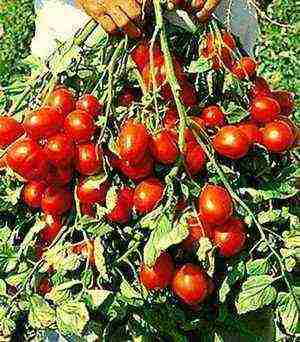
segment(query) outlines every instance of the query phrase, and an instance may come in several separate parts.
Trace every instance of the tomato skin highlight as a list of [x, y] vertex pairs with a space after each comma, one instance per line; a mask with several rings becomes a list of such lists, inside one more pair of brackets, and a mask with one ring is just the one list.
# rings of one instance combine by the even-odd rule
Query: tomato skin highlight
[[262, 130], [262, 143], [270, 152], [279, 153], [284, 152], [291, 148], [296, 138], [295, 133], [292, 127], [286, 122], [282, 120], [278, 120], [267, 124]]
[[254, 122], [263, 124], [266, 123], [273, 121], [280, 113], [281, 109], [279, 103], [274, 99], [270, 97], [258, 97], [253, 100], [250, 109], [251, 118]]
[[103, 108], [103, 104], [94, 96], [90, 94], [85, 94], [77, 100], [76, 105], [76, 109], [79, 110], [84, 111], [88, 113], [94, 118], [95, 118], [99, 115], [100, 115]]
[[44, 137], [50, 137], [55, 134], [59, 132], [62, 128], [63, 124], [63, 118], [59, 111], [54, 108], [49, 106], [45, 106], [36, 111], [29, 113], [26, 117], [23, 125], [26, 132], [31, 138], [38, 139]]
[[206, 127], [216, 127], [223, 126], [225, 123], [225, 116], [221, 108], [217, 105], [213, 105], [211, 106], [205, 107], [202, 111], [200, 118], [204, 121]]
[[247, 122], [240, 124], [238, 127], [248, 138], [251, 144], [257, 143], [261, 143], [262, 139], [262, 135], [258, 127], [253, 123], [249, 122]]
[[48, 164], [44, 153], [37, 143], [31, 139], [27, 138], [18, 141], [13, 144], [9, 149], [7, 153], [6, 160], [8, 166], [22, 177], [28, 180], [38, 180], [43, 179], [46, 177], [48, 170]]
[[134, 206], [139, 214], [145, 214], [151, 212], [158, 204], [161, 200], [163, 196], [164, 191], [164, 187], [162, 183], [158, 179], [154, 178], [149, 178], [142, 182], [136, 187], [134, 195]]
[[105, 181], [104, 182], [98, 179], [98, 177], [89, 177], [82, 180], [77, 187], [76, 193], [77, 195], [78, 200], [82, 203], [87, 204], [93, 204], [97, 203], [100, 204], [104, 204], [106, 200], [106, 195], [108, 191], [110, 185], [109, 182]]
[[31, 181], [27, 183], [23, 186], [22, 193], [22, 197], [24, 202], [29, 206], [33, 208], [39, 208], [41, 207], [41, 203], [42, 197], [46, 189], [47, 185], [45, 182], [41, 181]]
[[174, 272], [174, 265], [171, 256], [166, 252], [162, 252], [152, 267], [142, 264], [140, 268], [139, 275], [140, 282], [149, 290], [153, 291], [157, 291], [165, 288], [171, 283]]
[[288, 116], [293, 111], [295, 104], [294, 98], [295, 94], [290, 92], [284, 91], [274, 91], [272, 92], [272, 96], [279, 104], [281, 109], [280, 114], [286, 116]]
[[192, 216], [187, 221], [189, 228], [189, 234], [187, 238], [182, 242], [182, 245], [186, 250], [191, 251], [195, 249], [201, 237], [207, 237], [209, 238], [211, 235], [211, 230], [210, 226], [206, 224], [206, 225], [202, 222], [200, 216], [196, 216], [198, 217]]
[[221, 256], [227, 257], [231, 257], [237, 254], [241, 251], [244, 246], [246, 239], [246, 229], [244, 224], [239, 218], [232, 217], [224, 224], [216, 227], [212, 227], [213, 236], [213, 240], [218, 249]]
[[95, 130], [94, 120], [90, 114], [84, 111], [80, 110], [76, 110], [67, 115], [64, 124], [64, 128], [67, 134], [77, 143], [87, 142], [91, 140]]
[[175, 294], [185, 303], [189, 305], [195, 305], [200, 303], [204, 301], [211, 292], [211, 289], [213, 285], [211, 280], [200, 266], [191, 263], [187, 263], [178, 270], [176, 272], [174, 277], [172, 281], [172, 289]]
[[149, 143], [150, 139], [149, 135], [144, 125], [140, 123], [137, 123], [132, 120], [127, 120], [123, 126], [120, 133], [118, 140], [118, 144], [119, 152], [121, 158], [127, 161], [131, 164], [138, 164], [143, 158], [148, 148]]
[[72, 196], [70, 191], [66, 189], [59, 187], [54, 186], [50, 186], [45, 190], [41, 203], [41, 207], [44, 213], [55, 216], [60, 215], [68, 211], [72, 208]]
[[220, 225], [224, 223], [231, 217], [233, 210], [233, 204], [230, 195], [226, 189], [220, 186], [207, 184], [203, 189], [199, 197], [198, 203], [198, 207], [200, 216], [204, 222], [209, 224], [216, 225]]
[[0, 116], [0, 149], [5, 149], [24, 134], [24, 130], [22, 124], [20, 123], [14, 119], [8, 116]]
[[79, 144], [76, 148], [75, 167], [77, 171], [83, 175], [94, 175], [98, 173], [102, 170], [103, 166], [102, 153], [99, 147], [92, 143], [85, 143], [83, 144]]
[[241, 130], [237, 127], [232, 125], [222, 127], [220, 130], [214, 137], [212, 142], [214, 149], [221, 155], [233, 159], [239, 159], [243, 157], [248, 153], [250, 146], [250, 142], [247, 135]]
[[49, 99], [48, 104], [52, 107], [57, 109], [61, 114], [64, 117], [70, 113], [75, 109], [75, 99], [73, 94], [71, 91], [64, 87], [58, 87], [58, 88], [54, 90]]
[[124, 187], [119, 190], [115, 207], [111, 210], [109, 214], [107, 214], [107, 217], [109, 221], [123, 224], [130, 221], [131, 216], [131, 212], [133, 208], [133, 203], [134, 189], [129, 187]]
[[69, 165], [72, 161], [74, 157], [75, 149], [73, 141], [65, 134], [61, 133], [56, 135], [49, 138], [46, 143], [44, 147], [44, 151], [47, 158], [52, 164], [58, 167]]
[[233, 65], [231, 69], [231, 71], [238, 79], [243, 80], [248, 78], [255, 74], [257, 68], [257, 64], [255, 60], [254, 60], [250, 57], [243, 57], [238, 61], [236, 61]]
[[62, 217], [58, 216], [47, 215], [46, 218], [46, 226], [39, 234], [42, 241], [48, 245], [50, 245], [56, 237], [61, 230], [63, 226], [62, 223], [61, 218]]
[[162, 130], [159, 134], [152, 138], [150, 145], [150, 151], [154, 158], [159, 162], [166, 165], [171, 165], [176, 161], [179, 156], [179, 150], [177, 144], [177, 138], [176, 134], [175, 134], [170, 131], [166, 130]]
[[206, 163], [206, 157], [205, 153], [202, 148], [199, 144], [195, 144], [192, 142], [190, 142], [186, 144], [185, 160], [187, 170], [188, 170], [191, 175], [195, 175], [199, 173], [202, 170]]

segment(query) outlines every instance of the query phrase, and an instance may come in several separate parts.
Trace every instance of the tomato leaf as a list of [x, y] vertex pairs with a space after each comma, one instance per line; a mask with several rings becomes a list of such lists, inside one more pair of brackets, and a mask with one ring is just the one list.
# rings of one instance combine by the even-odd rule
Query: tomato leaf
[[34, 328], [39, 329], [43, 329], [51, 327], [55, 322], [55, 310], [52, 308], [50, 306], [41, 296], [35, 294], [30, 297], [30, 309], [28, 318], [30, 325]]
[[100, 276], [100, 277], [104, 277], [107, 273], [106, 265], [106, 261], [104, 255], [104, 247], [99, 237], [97, 237], [94, 241], [94, 253], [95, 263]]
[[88, 290], [87, 293], [89, 296], [91, 300], [92, 305], [95, 307], [99, 307], [108, 297], [113, 292], [106, 290], [96, 290], [92, 289], [94, 290]]
[[235, 303], [237, 310], [239, 314], [243, 314], [249, 311], [256, 310], [272, 303], [276, 298], [277, 293], [275, 288], [271, 285], [274, 281], [273, 277], [266, 275], [259, 276], [251, 276], [247, 281], [243, 283], [241, 291], [238, 296]]
[[299, 319], [299, 313], [294, 299], [292, 295], [289, 293], [280, 292], [278, 295], [277, 302], [277, 309], [276, 311], [279, 316], [284, 327], [287, 333], [292, 334], [296, 333], [296, 329]]
[[248, 117], [249, 115], [248, 111], [242, 107], [232, 102], [230, 102], [230, 103], [226, 110], [227, 113], [226, 118], [229, 124], [235, 124], [240, 122], [244, 119]]
[[267, 260], [265, 259], [258, 259], [256, 260], [251, 260], [246, 263], [247, 274], [250, 276], [252, 276], [265, 275], [268, 271], [270, 266]]
[[195, 61], [192, 61], [189, 67], [188, 72], [191, 73], [203, 73], [211, 69], [211, 61], [202, 57]]

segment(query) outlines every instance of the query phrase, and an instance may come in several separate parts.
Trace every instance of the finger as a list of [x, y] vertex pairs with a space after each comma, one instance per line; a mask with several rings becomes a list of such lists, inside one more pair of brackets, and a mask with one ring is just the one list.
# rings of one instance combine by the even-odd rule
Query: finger
[[97, 20], [101, 25], [104, 30], [109, 33], [111, 33], [117, 30], [117, 27], [115, 23], [110, 17], [111, 16], [106, 15], [102, 15], [97, 18]]
[[81, 2], [84, 9], [91, 17], [97, 21], [98, 21], [99, 17], [103, 15], [104, 14], [106, 9], [103, 5], [99, 4], [97, 0], [82, 0]]
[[197, 16], [200, 22], [205, 22], [209, 19], [211, 15], [218, 6], [220, 2], [220, 0], [207, 0], [205, 3], [205, 4], [201, 11], [197, 13]]
[[112, 7], [107, 10], [107, 13], [111, 18], [114, 22], [118, 28], [122, 28], [126, 26], [128, 24], [129, 20], [128, 16], [122, 11], [120, 7]]
[[140, 16], [141, 12], [141, 5], [134, 0], [130, 0], [132, 1], [124, 1], [120, 2], [119, 7], [129, 18], [133, 20]]

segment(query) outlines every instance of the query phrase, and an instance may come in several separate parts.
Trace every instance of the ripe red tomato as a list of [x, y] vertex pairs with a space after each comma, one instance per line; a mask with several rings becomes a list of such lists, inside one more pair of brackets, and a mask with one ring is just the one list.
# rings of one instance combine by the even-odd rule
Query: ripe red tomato
[[268, 96], [272, 95], [271, 94], [271, 90], [266, 80], [262, 77], [255, 77], [252, 83], [249, 94], [250, 98], [253, 99], [257, 97]]
[[284, 91], [274, 91], [273, 93], [272, 91], [272, 96], [279, 104], [281, 108], [281, 112], [280, 113], [281, 115], [285, 115], [287, 116], [293, 111], [295, 103], [294, 102], [294, 98], [295, 94], [290, 92]]
[[238, 127], [248, 138], [251, 144], [257, 143], [261, 143], [262, 137], [262, 135], [258, 127], [253, 123], [249, 122], [247, 122], [240, 124]]
[[44, 153], [36, 142], [31, 139], [27, 138], [18, 141], [11, 146], [8, 151], [6, 159], [8, 166], [22, 177], [28, 180], [36, 180], [43, 179], [46, 177], [48, 169], [48, 164]]
[[243, 80], [255, 74], [257, 67], [257, 62], [250, 57], [243, 57], [238, 61], [236, 61], [233, 65], [231, 69], [231, 71], [238, 79]]
[[217, 225], [221, 225], [229, 219], [232, 214], [233, 210], [233, 204], [230, 195], [226, 189], [220, 186], [207, 184], [203, 189], [200, 195], [198, 203], [198, 207], [200, 216], [205, 223]]
[[81, 215], [84, 216], [88, 216], [92, 218], [95, 218], [96, 216], [95, 208], [94, 208], [93, 204], [85, 203], [81, 203], [80, 206]]
[[223, 126], [225, 123], [225, 116], [222, 110], [219, 105], [213, 105], [206, 107], [202, 110], [201, 117], [205, 124], [205, 126], [210, 127]]
[[152, 267], [142, 264], [139, 273], [139, 278], [141, 283], [149, 290], [157, 291], [165, 288], [171, 283], [174, 272], [174, 265], [171, 256], [166, 252], [162, 252]]
[[251, 119], [257, 123], [267, 123], [273, 121], [280, 113], [281, 109], [279, 103], [274, 99], [270, 97], [258, 97], [253, 100], [250, 109]]
[[65, 130], [75, 142], [79, 143], [84, 142], [91, 140], [95, 130], [94, 120], [90, 114], [84, 111], [80, 110], [75, 110], [68, 115], [65, 120], [64, 125]]
[[[141, 72], [146, 65], [146, 64], [150, 63], [150, 42], [149, 42], [143, 41], [145, 42], [141, 42], [133, 51], [132, 50], [131, 57], [137, 66], [137, 67]], [[154, 45], [153, 52], [153, 56], [154, 60], [158, 57], [162, 55], [161, 51], [157, 45]]]
[[233, 66], [235, 62], [232, 55], [231, 51], [226, 47], [222, 47], [219, 52], [219, 57], [224, 65], [229, 69], [231, 69]]
[[63, 124], [63, 118], [59, 111], [52, 107], [47, 106], [43, 107], [37, 111], [32, 112], [27, 115], [24, 122], [24, 128], [27, 134], [33, 138], [38, 139], [44, 137], [50, 137], [55, 134], [59, 132], [62, 128]]
[[234, 38], [231, 33], [224, 31], [226, 30], [222, 30], [221, 36], [222, 34], [222, 40], [225, 45], [226, 46], [232, 50], [236, 48], [236, 43]]
[[24, 202], [29, 206], [33, 208], [38, 208], [42, 205], [41, 204], [42, 197], [46, 189], [47, 185], [45, 182], [41, 181], [31, 181], [24, 185], [24, 186], [22, 190], [22, 197]]
[[215, 136], [213, 139], [213, 146], [216, 151], [221, 155], [233, 159], [239, 159], [243, 157], [248, 153], [250, 146], [250, 142], [247, 135], [241, 130], [237, 127], [232, 125], [222, 127], [219, 132]]
[[167, 130], [163, 130], [154, 137], [152, 137], [150, 145], [150, 150], [154, 158], [159, 162], [163, 164], [169, 165], [174, 163], [177, 159], [179, 155], [179, 151], [177, 143], [177, 135], [171, 131]]
[[49, 186], [44, 193], [41, 203], [41, 207], [44, 213], [56, 216], [56, 215], [60, 215], [68, 211], [72, 208], [72, 196], [69, 190], [60, 187], [50, 186]]
[[201, 53], [204, 58], [211, 58], [215, 51], [215, 46], [214, 42], [215, 40], [214, 36], [210, 33], [207, 33], [205, 37], [205, 40], [203, 48]]
[[[190, 107], [196, 106], [198, 103], [197, 94], [196, 90], [192, 84], [187, 81], [179, 81], [180, 89], [181, 87], [180, 93], [180, 97], [185, 106]], [[174, 95], [170, 96], [165, 95], [164, 97], [166, 101], [171, 101], [173, 100], [173, 96]], [[164, 95], [164, 88], [162, 94]], [[170, 89], [169, 85], [168, 88], [169, 89]]]
[[100, 172], [102, 169], [103, 164], [102, 155], [100, 148], [93, 143], [85, 143], [83, 144], [79, 144], [76, 148], [75, 167], [77, 171], [83, 175], [94, 175]]
[[225, 257], [231, 257], [239, 253], [242, 249], [245, 243], [246, 239], [246, 231], [244, 223], [239, 219], [232, 217], [225, 224], [218, 226], [212, 228], [213, 234], [213, 240], [218, 249], [220, 254]]
[[183, 266], [176, 272], [172, 282], [172, 289], [175, 294], [184, 302], [189, 305], [194, 305], [203, 302], [207, 297], [210, 293], [213, 285], [211, 280], [205, 272], [200, 266], [188, 263]]
[[118, 140], [118, 145], [120, 157], [125, 160], [134, 165], [139, 163], [143, 159], [148, 148], [149, 142], [149, 135], [144, 125], [140, 123], [137, 123], [132, 120], [127, 120], [121, 130]]
[[46, 177], [46, 182], [50, 185], [54, 185], [59, 187], [64, 186], [70, 183], [72, 179], [73, 175], [73, 171], [71, 167], [70, 166], [62, 167], [56, 167], [52, 165], [49, 165], [49, 168], [48, 173]]
[[136, 96], [135, 91], [132, 87], [126, 86], [125, 86], [120, 95], [118, 99], [118, 104], [121, 106], [126, 107], [130, 107], [133, 103], [135, 100]]
[[195, 217], [196, 216], [191, 216], [187, 221], [189, 228], [189, 234], [187, 238], [182, 242], [182, 246], [186, 249], [190, 251], [194, 249], [197, 245], [200, 238], [205, 237], [210, 237], [211, 235], [211, 229], [209, 225], [204, 225], [199, 216]]
[[279, 153], [284, 152], [291, 148], [295, 140], [295, 133], [292, 127], [286, 122], [282, 120], [278, 120], [267, 124], [262, 130], [262, 144], [270, 151], [275, 153]]
[[192, 142], [186, 144], [185, 162], [186, 164], [187, 169], [191, 175], [195, 175], [199, 173], [202, 170], [206, 163], [206, 157], [205, 153], [200, 145]]
[[136, 187], [134, 195], [134, 205], [137, 211], [141, 214], [145, 214], [152, 211], [158, 204], [162, 199], [164, 191], [164, 187], [162, 183], [158, 179], [154, 178], [150, 178], [144, 181], [143, 181]]
[[84, 111], [88, 113], [93, 117], [96, 118], [99, 114], [100, 116], [103, 106], [103, 104], [94, 96], [90, 94], [85, 94], [77, 100], [76, 105], [76, 109], [79, 110]]
[[41, 278], [38, 284], [37, 289], [37, 293], [43, 296], [50, 292], [51, 291], [53, 286], [48, 278], [44, 277], [45, 278]]
[[72, 162], [75, 152], [75, 147], [73, 142], [71, 138], [65, 134], [61, 133], [56, 135], [49, 138], [46, 143], [44, 147], [44, 151], [47, 158], [49, 162], [55, 166], [60, 167], [68, 165]]
[[94, 250], [94, 241], [92, 240], [86, 240], [81, 243], [77, 244], [72, 247], [72, 251], [76, 254], [81, 255], [86, 259], [88, 260], [91, 265], [94, 265], [95, 263]]
[[179, 123], [179, 116], [176, 108], [172, 107], [169, 107], [166, 112], [163, 121], [164, 127], [167, 129], [176, 129], [176, 128]]
[[60, 111], [60, 112], [64, 117], [70, 113], [75, 109], [75, 99], [73, 93], [69, 90], [63, 87], [58, 87], [58, 88], [54, 90], [49, 99], [48, 104], [53, 107]]
[[50, 245], [54, 240], [63, 227], [61, 219], [61, 217], [59, 216], [46, 215], [46, 226], [39, 234], [41, 239], [44, 245], [45, 244]]
[[106, 195], [110, 185], [108, 181], [103, 181], [102, 177], [95, 176], [97, 177], [92, 177], [86, 178], [81, 181], [77, 187], [77, 191], [76, 192], [79, 202], [87, 204], [93, 204], [97, 203], [102, 205], [103, 204], [104, 204], [106, 199]]
[[0, 149], [5, 149], [24, 134], [24, 130], [22, 124], [10, 117], [6, 116], [0, 116]]
[[126, 161], [119, 159], [116, 161], [116, 165], [124, 175], [136, 182], [140, 181], [152, 175], [153, 171], [154, 163], [152, 158], [148, 156], [144, 156], [146, 158], [137, 165], [132, 165]]
[[129, 221], [130, 221], [131, 216], [131, 212], [133, 208], [133, 203], [134, 189], [133, 189], [129, 187], [125, 187], [121, 189], [120, 189], [118, 193], [116, 203], [114, 207], [107, 216], [108, 220], [112, 222], [121, 223], [125, 223]]

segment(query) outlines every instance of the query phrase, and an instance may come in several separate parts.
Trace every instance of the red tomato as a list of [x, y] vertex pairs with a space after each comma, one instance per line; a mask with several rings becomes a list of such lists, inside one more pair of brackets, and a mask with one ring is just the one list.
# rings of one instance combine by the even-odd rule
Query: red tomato
[[236, 61], [233, 65], [231, 69], [231, 71], [238, 79], [243, 80], [255, 74], [257, 68], [257, 64], [255, 60], [254, 60], [250, 57], [243, 57], [238, 61]]
[[206, 225], [203, 224], [200, 217], [196, 216], [198, 217], [192, 216], [187, 221], [189, 228], [189, 234], [187, 238], [182, 242], [182, 246], [186, 249], [190, 251], [194, 249], [197, 245], [200, 238], [205, 237], [210, 237], [211, 235], [211, 230], [210, 226]]
[[11, 146], [8, 151], [6, 159], [8, 166], [22, 177], [28, 180], [34, 180], [43, 179], [47, 176], [48, 166], [45, 155], [37, 143], [31, 139], [26, 138], [18, 141]]
[[77, 191], [76, 192], [78, 200], [82, 203], [89, 204], [93, 204], [97, 203], [101, 205], [105, 203], [107, 193], [110, 185], [109, 182], [105, 181], [100, 177], [95, 176], [97, 177], [92, 177], [86, 178], [81, 181], [77, 187]]
[[56, 135], [49, 138], [46, 143], [44, 147], [44, 151], [48, 160], [54, 165], [58, 167], [69, 165], [72, 161], [74, 157], [75, 151], [74, 144], [70, 137], [62, 133]]
[[65, 116], [72, 112], [75, 108], [75, 101], [73, 93], [69, 90], [63, 87], [58, 87], [58, 88], [54, 90], [49, 99], [48, 104], [53, 107], [59, 110], [62, 115]]
[[45, 191], [47, 186], [45, 182], [41, 181], [31, 181], [24, 185], [22, 192], [22, 197], [24, 202], [29, 206], [33, 208], [38, 208], [42, 205], [41, 204], [42, 197]]
[[[192, 85], [187, 81], [180, 81], [179, 84], [181, 89], [180, 93], [180, 97], [182, 101], [187, 107], [191, 107], [196, 106], [198, 102], [196, 90], [193, 85]], [[173, 94], [172, 97], [165, 96], [166, 100], [173, 100]]]
[[205, 37], [205, 41], [204, 46], [202, 50], [202, 56], [205, 58], [211, 58], [215, 51], [215, 46], [214, 42], [215, 38], [214, 37], [211, 33], [207, 33]]
[[[131, 57], [141, 72], [146, 65], [146, 64], [150, 63], [150, 43], [145, 41], [141, 43], [132, 51], [131, 56]], [[153, 58], [155, 59], [163, 54], [161, 52], [157, 45], [154, 45], [153, 54]]]
[[114, 207], [107, 216], [107, 217], [111, 222], [124, 223], [130, 221], [131, 216], [131, 212], [133, 208], [133, 203], [134, 189], [133, 189], [129, 187], [125, 187], [121, 189], [120, 189], [118, 193], [116, 203]]
[[135, 100], [136, 95], [135, 94], [135, 90], [132, 88], [128, 86], [125, 86], [120, 95], [118, 99], [118, 102], [120, 106], [126, 107], [130, 107], [133, 103]]
[[231, 257], [239, 253], [242, 249], [245, 243], [246, 239], [246, 231], [244, 223], [239, 219], [232, 217], [225, 224], [218, 226], [212, 228], [213, 234], [213, 240], [218, 249], [220, 254], [225, 257]]
[[68, 211], [72, 208], [72, 196], [69, 190], [62, 188], [53, 186], [49, 186], [44, 193], [43, 197], [42, 198], [41, 205], [43, 212], [47, 214], [57, 216], [55, 215], [60, 215]]
[[273, 121], [280, 113], [281, 109], [279, 103], [274, 99], [270, 97], [258, 97], [253, 100], [250, 109], [251, 119], [257, 123], [267, 123]]
[[149, 142], [149, 135], [144, 125], [140, 123], [137, 123], [132, 120], [127, 120], [121, 130], [118, 140], [118, 145], [120, 157], [125, 160], [134, 165], [139, 163], [143, 159], [148, 148]]
[[204, 222], [209, 224], [220, 225], [228, 220], [232, 214], [233, 210], [233, 204], [230, 195], [226, 189], [220, 186], [207, 184], [203, 189], [201, 193], [199, 198], [198, 205], [199, 213]]
[[56, 167], [50, 164], [48, 173], [46, 178], [46, 182], [50, 185], [54, 185], [60, 187], [60, 186], [64, 186], [70, 183], [72, 179], [73, 174], [73, 170], [70, 166], [64, 167]]
[[179, 156], [179, 151], [177, 143], [177, 135], [168, 130], [162, 130], [159, 134], [152, 138], [150, 145], [150, 150], [154, 158], [160, 163], [168, 165], [172, 164], [176, 161]]
[[185, 161], [187, 169], [191, 175], [195, 175], [199, 173], [205, 165], [206, 163], [206, 157], [205, 153], [202, 148], [199, 144], [195, 144], [192, 142], [187, 144], [186, 146]]
[[248, 138], [251, 144], [257, 143], [261, 143], [262, 137], [262, 135], [258, 127], [253, 123], [249, 122], [247, 122], [240, 124], [238, 127]]
[[68, 115], [65, 120], [64, 125], [65, 130], [76, 143], [85, 142], [91, 140], [95, 130], [94, 120], [90, 114], [84, 111], [80, 110], [75, 110]]
[[103, 162], [102, 157], [102, 153], [99, 147], [92, 143], [83, 143], [85, 144], [80, 144], [76, 147], [76, 151], [75, 166], [76, 170], [83, 175], [94, 175], [98, 173], [102, 170]]
[[188, 263], [183, 266], [176, 272], [172, 282], [172, 288], [174, 293], [182, 300], [189, 305], [194, 305], [203, 302], [210, 293], [211, 292], [212, 282], [211, 280], [205, 272], [200, 266]]
[[292, 127], [286, 122], [282, 120], [278, 120], [267, 124], [262, 130], [262, 144], [270, 151], [275, 153], [279, 153], [284, 152], [291, 148], [295, 140], [295, 133]]
[[273, 93], [272, 91], [272, 96], [279, 104], [281, 108], [281, 112], [280, 113], [281, 115], [285, 115], [287, 116], [293, 111], [295, 103], [294, 102], [294, 93], [289, 92], [285, 91], [274, 91]]
[[219, 58], [221, 59], [223, 64], [229, 69], [231, 69], [235, 62], [230, 51], [227, 47], [222, 47], [220, 51], [219, 52]]
[[251, 86], [249, 94], [250, 98], [255, 99], [253, 98], [265, 96], [269, 96], [271, 95], [271, 91], [269, 86], [266, 80], [262, 77], [255, 77]]
[[80, 205], [81, 215], [84, 216], [88, 216], [90, 217], [95, 218], [96, 214], [93, 204], [85, 203], [81, 203]]
[[164, 127], [167, 129], [176, 129], [179, 123], [179, 116], [176, 108], [172, 107], [171, 107], [169, 108], [168, 108], [165, 114], [163, 121]]
[[62, 223], [61, 218], [60, 216], [55, 216], [47, 215], [46, 218], [46, 226], [40, 233], [40, 237], [42, 241], [48, 245], [50, 245], [54, 240], [63, 227]]
[[100, 116], [103, 106], [103, 104], [94, 96], [90, 94], [85, 94], [77, 100], [76, 105], [76, 109], [79, 110], [84, 111], [88, 113], [93, 117], [96, 118], [99, 114]]
[[213, 139], [213, 146], [216, 151], [221, 155], [233, 159], [239, 159], [243, 157], [248, 153], [250, 146], [250, 142], [247, 135], [241, 130], [238, 127], [231, 125], [227, 126], [223, 126]]
[[22, 124], [10, 117], [6, 116], [0, 116], [0, 149], [5, 149], [24, 134], [24, 130]]
[[27, 134], [33, 138], [38, 139], [44, 137], [50, 137], [55, 134], [59, 132], [62, 128], [63, 124], [63, 118], [59, 111], [52, 107], [47, 106], [43, 107], [37, 111], [32, 112], [27, 115], [24, 122], [24, 128]]
[[150, 178], [144, 181], [143, 181], [136, 187], [134, 195], [134, 205], [137, 211], [141, 214], [145, 214], [152, 211], [158, 204], [162, 199], [164, 191], [164, 187], [162, 183], [158, 179], [154, 178]]
[[236, 43], [234, 38], [231, 33], [224, 31], [226, 30], [222, 30], [222, 34], [221, 32], [223, 42], [225, 45], [226, 46], [232, 50], [236, 48]]
[[165, 288], [171, 283], [174, 271], [174, 265], [171, 256], [166, 252], [162, 252], [152, 267], [142, 264], [139, 273], [139, 278], [141, 283], [149, 290], [157, 291]]
[[94, 241], [92, 240], [86, 240], [88, 241], [84, 241], [81, 243], [77, 244], [72, 247], [72, 251], [76, 254], [81, 255], [86, 259], [88, 259], [89, 263], [92, 265], [96, 264], [95, 263], [94, 250]]
[[222, 126], [225, 124], [225, 116], [222, 110], [219, 105], [213, 105], [206, 107], [202, 110], [201, 117], [205, 124], [205, 126], [209, 127]]
[[123, 174], [134, 181], [140, 181], [152, 175], [153, 171], [154, 164], [152, 158], [148, 156], [145, 156], [145, 159], [138, 164], [136, 165], [132, 165], [126, 161], [119, 159], [117, 161], [117, 166]]
[[41, 279], [40, 280], [37, 287], [37, 293], [43, 296], [50, 292], [51, 291], [53, 286], [48, 278], [45, 277]]
[[6, 156], [7, 155], [5, 155], [1, 157], [0, 160], [0, 172], [3, 168], [4, 169], [7, 167]]

